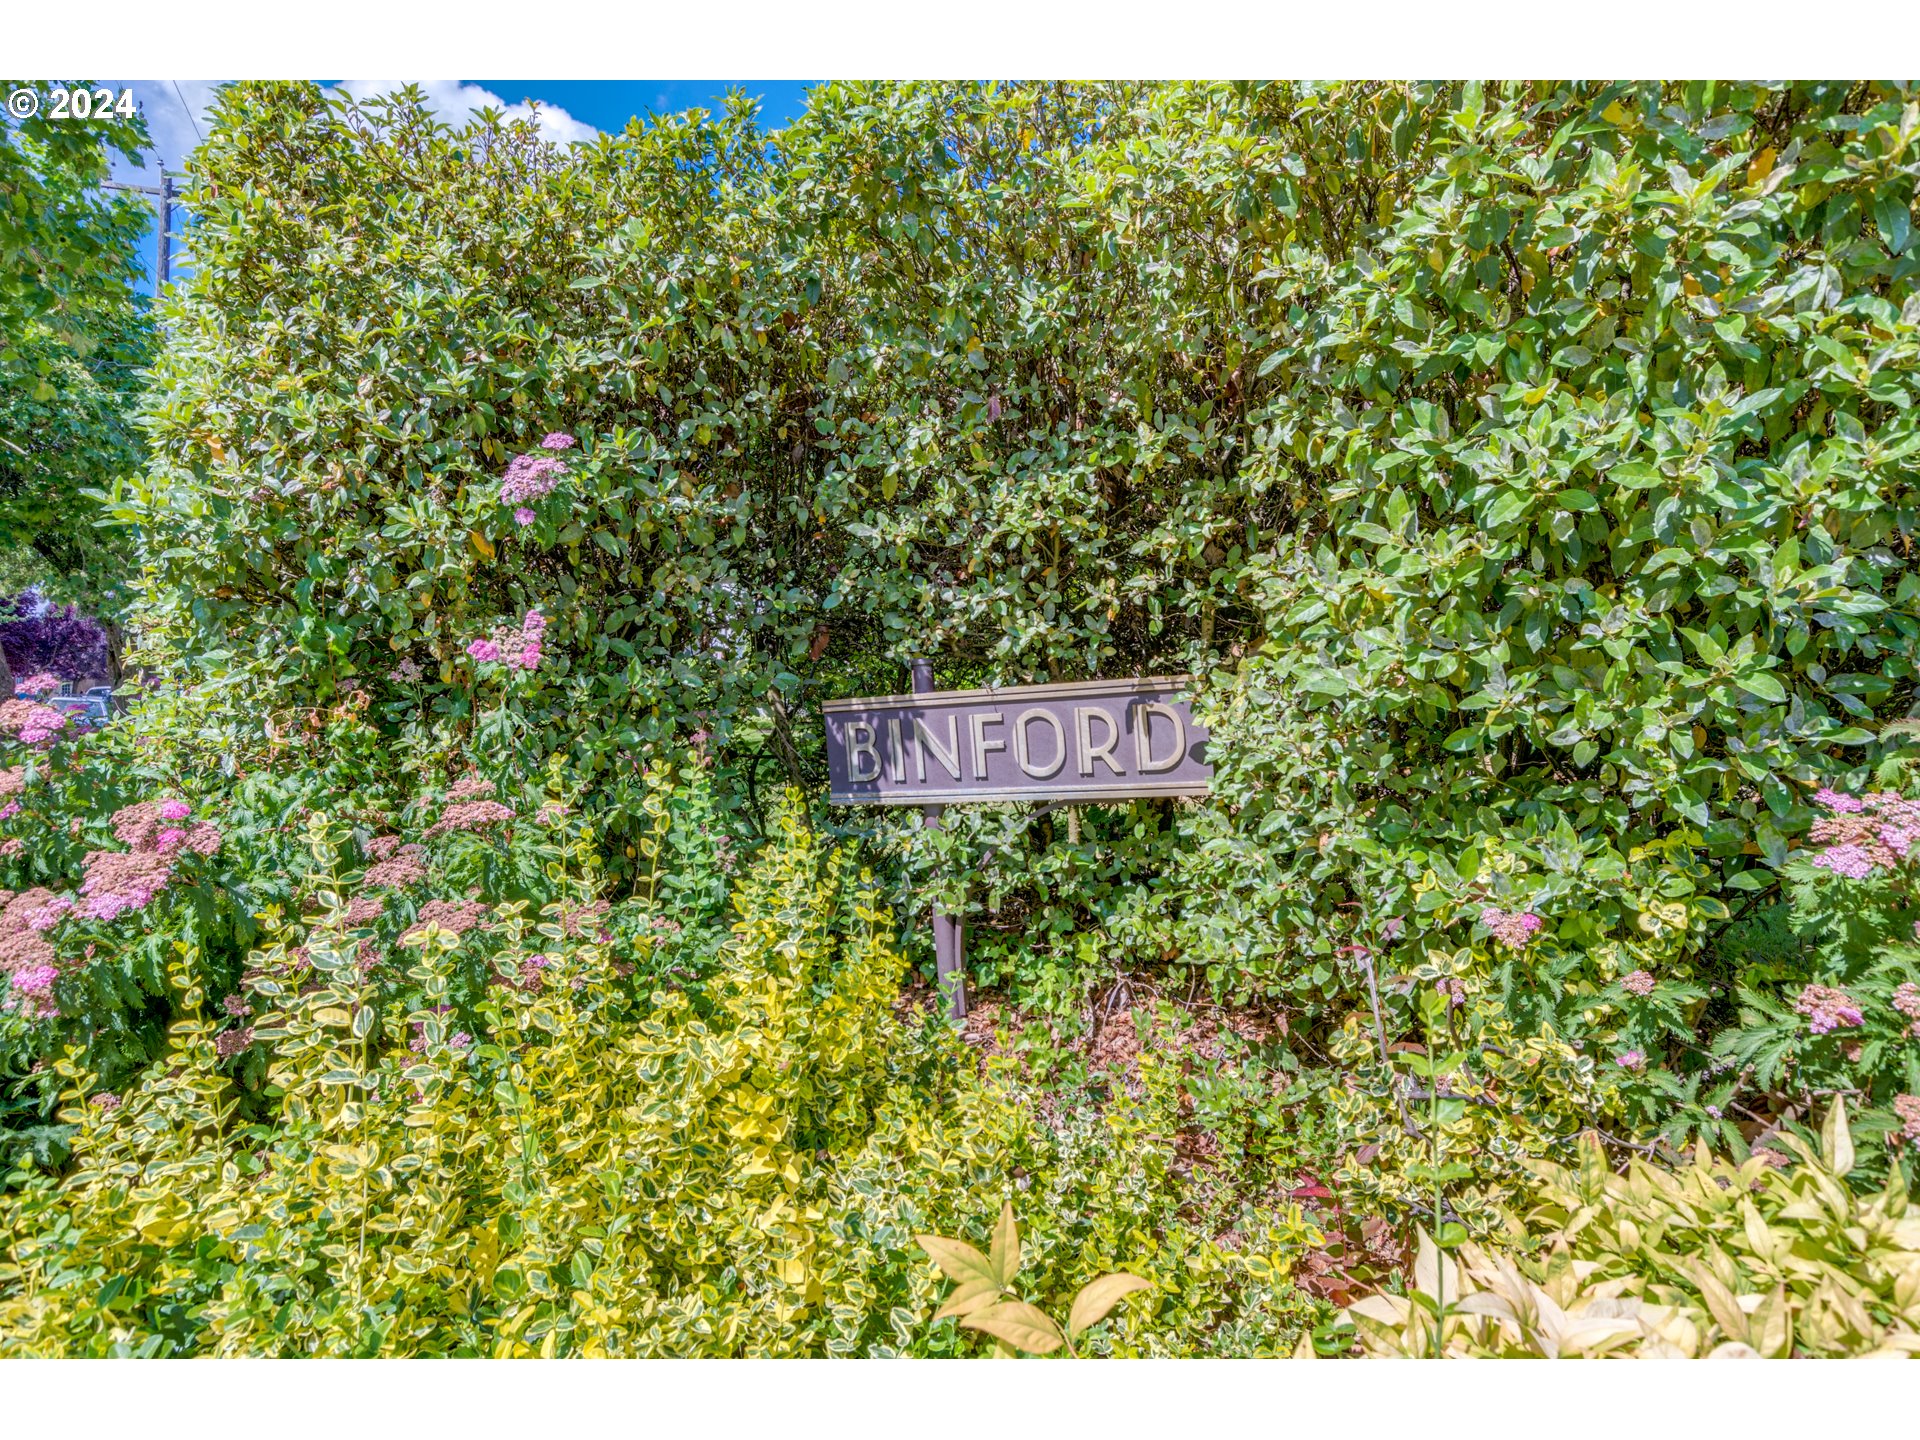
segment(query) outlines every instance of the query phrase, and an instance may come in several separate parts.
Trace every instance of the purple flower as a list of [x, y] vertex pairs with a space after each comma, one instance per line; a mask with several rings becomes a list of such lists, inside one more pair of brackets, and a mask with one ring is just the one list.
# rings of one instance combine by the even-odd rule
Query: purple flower
[[1617, 1066], [1636, 1073], [1645, 1070], [1646, 1058], [1640, 1049], [1631, 1049], [1618, 1056], [1615, 1062]]
[[523, 506], [516, 509], [513, 517], [517, 525], [523, 528], [529, 527], [535, 523], [537, 517], [535, 511]]
[[178, 800], [169, 800], [161, 804], [159, 808], [159, 814], [161, 818], [170, 821], [177, 821], [186, 819], [190, 813], [190, 807], [185, 803]]
[[544, 437], [541, 443], [542, 448], [562, 451], [572, 448], [576, 443], [575, 439], [570, 435], [563, 432], [553, 432]]
[[1836, 813], [1847, 814], [1861, 812], [1865, 807], [1865, 802], [1859, 798], [1834, 791], [1829, 788], [1822, 788], [1815, 793], [1814, 797], [1815, 802]]
[[1643, 997], [1652, 993], [1656, 984], [1654, 976], [1643, 969], [1637, 969], [1624, 977], [1621, 983], [1624, 989], [1634, 995]]
[[121, 1102], [120, 1097], [112, 1092], [103, 1092], [95, 1093], [90, 1099], [90, 1103], [103, 1110], [111, 1110], [119, 1108]]
[[479, 639], [470, 643], [467, 648], [468, 655], [476, 661], [487, 663], [498, 661], [500, 657], [499, 647], [491, 640]]

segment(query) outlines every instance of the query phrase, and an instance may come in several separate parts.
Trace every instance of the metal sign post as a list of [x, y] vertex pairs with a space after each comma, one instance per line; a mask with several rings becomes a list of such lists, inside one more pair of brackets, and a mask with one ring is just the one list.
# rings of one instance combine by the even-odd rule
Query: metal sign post
[[[914, 659], [910, 694], [829, 701], [823, 707], [831, 802], [843, 805], [918, 806], [929, 829], [939, 825], [946, 804], [1050, 802], [1046, 809], [1061, 804], [1204, 795], [1211, 789], [1206, 731], [1196, 723], [1184, 694], [1188, 677], [1115, 679], [941, 692], [934, 690], [931, 660]], [[966, 1016], [963, 915], [939, 913], [933, 917], [937, 973], [953, 1019]]]
[[[949, 1016], [956, 1021], [964, 1019], [968, 1010], [964, 968], [964, 940], [963, 917], [941, 912], [936, 906], [932, 919], [935, 946], [937, 983], [941, 994], [947, 999]], [[924, 694], [933, 692], [932, 664], [929, 659], [916, 659], [910, 662], [913, 694]], [[945, 806], [937, 804], [922, 806], [923, 824], [926, 828], [938, 828]]]

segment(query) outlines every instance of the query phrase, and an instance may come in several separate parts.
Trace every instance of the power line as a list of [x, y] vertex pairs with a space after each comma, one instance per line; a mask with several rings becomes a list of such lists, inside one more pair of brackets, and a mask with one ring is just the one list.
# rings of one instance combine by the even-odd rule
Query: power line
[[170, 82], [183, 109], [187, 114], [191, 125], [195, 132], [197, 141], [204, 144], [204, 138], [198, 128], [197, 119], [185, 100], [184, 95], [177, 80]]

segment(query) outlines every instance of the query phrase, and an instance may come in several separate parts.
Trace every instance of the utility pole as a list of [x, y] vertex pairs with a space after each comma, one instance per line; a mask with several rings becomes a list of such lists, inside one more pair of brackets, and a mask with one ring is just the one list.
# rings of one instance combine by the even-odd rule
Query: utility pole
[[170, 237], [172, 200], [175, 193], [171, 183], [171, 178], [162, 165], [159, 186], [128, 185], [117, 182], [103, 182], [103, 188], [140, 193], [157, 197], [158, 215], [156, 300], [170, 280]]

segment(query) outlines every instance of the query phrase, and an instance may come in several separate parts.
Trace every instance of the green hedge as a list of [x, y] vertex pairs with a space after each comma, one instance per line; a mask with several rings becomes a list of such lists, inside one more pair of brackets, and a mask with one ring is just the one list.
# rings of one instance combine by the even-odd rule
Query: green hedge
[[[1352, 1056], [1422, 1030], [1412, 996], [1460, 981], [1445, 1022], [1486, 1043], [1538, 1039], [1571, 1078], [1501, 1133], [1521, 1152], [1553, 1145], [1584, 1115], [1720, 1125], [1701, 1050], [1732, 982], [1695, 959], [1744, 896], [1768, 891], [1816, 783], [1861, 780], [1913, 699], [1916, 337], [1916, 91], [1888, 84], [999, 86], [830, 84], [786, 130], [761, 132], [748, 111], [676, 117], [562, 153], [493, 118], [450, 131], [415, 97], [348, 107], [304, 85], [233, 86], [195, 163], [196, 274], [178, 302], [152, 405], [156, 460], [114, 503], [148, 535], [155, 613], [274, 705], [367, 684], [395, 727], [425, 705], [500, 750], [566, 754], [615, 834], [639, 792], [630, 754], [699, 727], [714, 734], [732, 790], [753, 746], [805, 777], [819, 756], [806, 714], [758, 718], [770, 692], [792, 713], [825, 696], [895, 688], [905, 656], [931, 652], [949, 684], [1192, 670], [1217, 740], [1218, 793], [1202, 806], [1129, 806], [989, 849], [1006, 816], [980, 815], [912, 843], [892, 872], [902, 898], [957, 858], [1001, 916], [975, 916], [985, 971], [1064, 1007], [1114, 970], [1197, 970], [1218, 994], [1277, 993]], [[550, 622], [538, 671], [480, 670], [463, 647], [537, 606]], [[523, 528], [499, 493], [511, 460], [563, 453], [564, 477]], [[1541, 916], [1524, 947], [1494, 941], [1481, 911]], [[1392, 1112], [1384, 1080], [1352, 1138]], [[1644, 1005], [1621, 981], [1639, 970], [1661, 986]], [[1379, 962], [1376, 1022], [1359, 946]]]

